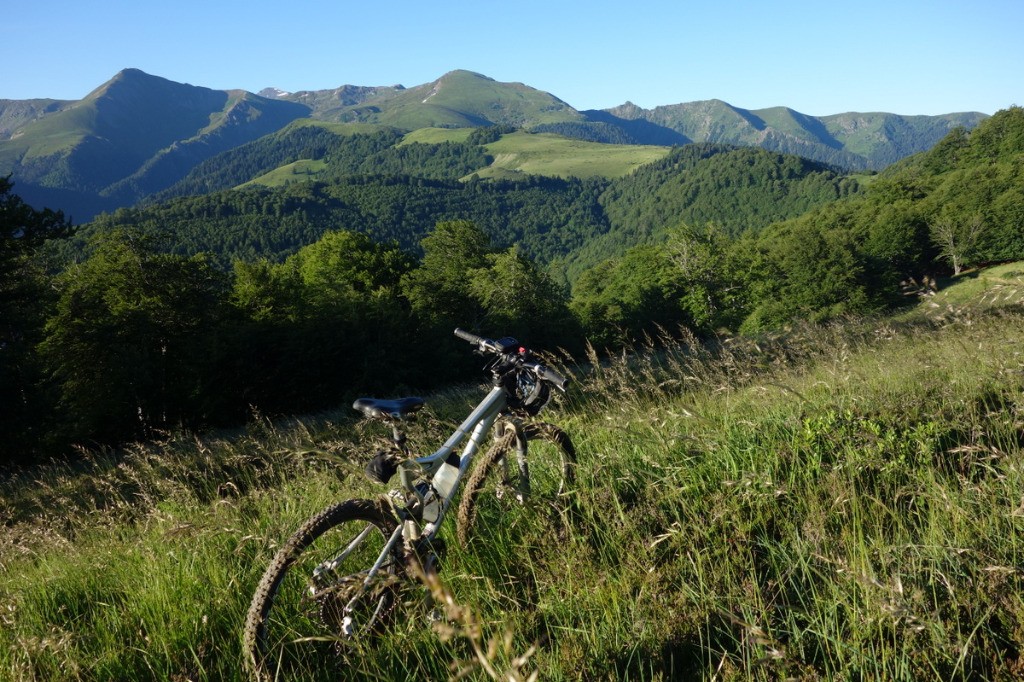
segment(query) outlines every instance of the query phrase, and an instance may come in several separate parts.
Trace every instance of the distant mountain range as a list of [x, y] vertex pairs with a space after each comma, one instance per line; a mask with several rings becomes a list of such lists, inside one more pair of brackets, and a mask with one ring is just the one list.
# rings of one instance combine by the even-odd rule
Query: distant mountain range
[[260, 91], [264, 97], [307, 105], [313, 118], [330, 121], [379, 123], [409, 130], [427, 127], [453, 127], [505, 125], [611, 143], [669, 145], [708, 142], [761, 147], [838, 165], [851, 170], [880, 169], [898, 160], [929, 148], [956, 126], [975, 127], [987, 115], [976, 112], [954, 113], [937, 116], [905, 116], [888, 113], [844, 113], [817, 118], [783, 107], [747, 111], [717, 99], [643, 109], [629, 102], [611, 109], [578, 111], [555, 96], [518, 83], [500, 83], [482, 75], [466, 71], [454, 71], [431, 83], [407, 89], [400, 86], [369, 88], [346, 85], [338, 89], [284, 93], [273, 88]]
[[956, 126], [972, 128], [988, 116], [975, 112], [928, 116], [904, 116], [888, 113], [846, 113], [815, 118], [784, 107], [750, 111], [716, 100], [661, 106], [648, 110], [629, 103], [607, 110], [579, 111], [553, 95], [519, 83], [503, 83], [469, 71], [453, 71], [430, 83], [408, 88], [400, 86], [374, 87], [347, 85], [335, 89], [286, 93], [270, 88], [255, 94], [239, 90], [222, 91], [175, 82], [128, 68], [80, 100], [0, 100], [0, 175], [12, 174], [16, 192], [31, 204], [61, 209], [78, 222], [152, 196], [179, 182], [200, 163], [277, 131], [299, 119], [378, 126], [408, 132], [428, 128], [465, 128], [500, 126], [603, 143], [672, 146], [704, 141], [762, 148], [794, 154], [850, 170], [880, 169], [911, 154], [927, 150]]

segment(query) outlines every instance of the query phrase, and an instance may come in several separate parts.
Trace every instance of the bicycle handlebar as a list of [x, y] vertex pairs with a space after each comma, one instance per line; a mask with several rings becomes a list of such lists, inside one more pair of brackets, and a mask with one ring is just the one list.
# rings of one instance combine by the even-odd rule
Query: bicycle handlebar
[[570, 380], [544, 365], [527, 359], [530, 353], [525, 347], [520, 346], [516, 340], [509, 337], [496, 341], [470, 333], [457, 327], [454, 332], [455, 336], [464, 340], [477, 347], [477, 351], [500, 355], [514, 360], [516, 364], [531, 371], [541, 380], [564, 392], [568, 389]]
[[534, 362], [535, 368], [534, 370], [541, 379], [551, 384], [564, 393], [569, 386], [570, 380], [566, 377], [564, 377], [557, 372], [545, 366]]
[[454, 335], [466, 341], [483, 349], [488, 340], [484, 338], [463, 330], [457, 327], [454, 331]]

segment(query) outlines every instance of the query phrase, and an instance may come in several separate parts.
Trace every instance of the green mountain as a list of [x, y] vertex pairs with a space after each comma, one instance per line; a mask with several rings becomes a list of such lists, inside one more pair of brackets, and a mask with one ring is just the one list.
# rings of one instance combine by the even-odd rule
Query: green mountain
[[[238, 90], [222, 91], [174, 82], [128, 68], [81, 100], [0, 100], [0, 176], [11, 174], [20, 196], [33, 205], [60, 209], [82, 222], [98, 213], [166, 196], [212, 191], [256, 180], [274, 183], [367, 172], [394, 173], [440, 178], [471, 176], [492, 179], [519, 178], [526, 174], [612, 178], [666, 154], [669, 147], [701, 142], [760, 147], [850, 169], [879, 169], [906, 156], [929, 148], [956, 126], [974, 127], [985, 115], [973, 113], [910, 117], [879, 113], [811, 117], [784, 107], [750, 111], [716, 100], [643, 109], [629, 103], [606, 111], [580, 112], [553, 95], [519, 83], [503, 83], [470, 71], [455, 70], [432, 82], [413, 87], [345, 85], [336, 89], [290, 93], [267, 89], [256, 95]], [[389, 130], [384, 136], [427, 130], [493, 127], [548, 134], [545, 138], [507, 135], [492, 149], [496, 139], [466, 147], [465, 139], [434, 143], [430, 149], [403, 140], [382, 156], [375, 150], [376, 170], [356, 162], [371, 131]], [[305, 156], [288, 124], [298, 121], [331, 124], [327, 129], [300, 134], [319, 139]], [[635, 153], [627, 150], [557, 142], [554, 138], [644, 147]], [[261, 140], [280, 131], [282, 136]]]
[[[100, 199], [98, 203], [112, 207], [130, 205], [178, 180], [200, 161], [281, 128], [294, 119], [309, 115], [306, 106], [266, 99], [241, 91], [220, 91], [177, 83], [128, 68], [78, 102], [49, 104], [50, 112], [20, 107], [26, 113], [10, 115], [13, 130], [8, 139], [0, 141], [0, 173], [12, 173], [22, 196], [28, 200], [49, 190], [68, 190]], [[4, 112], [18, 110], [8, 103]]]
[[8, 140], [22, 127], [44, 116], [58, 112], [74, 104], [74, 101], [47, 99], [17, 100], [6, 100], [0, 99], [0, 141]]
[[618, 107], [599, 112], [585, 112], [592, 121], [606, 126], [619, 127], [642, 139], [646, 129], [648, 135], [660, 130], [659, 135], [678, 134], [680, 140], [761, 147], [774, 151], [793, 154], [853, 170], [880, 169], [902, 158], [928, 149], [955, 127], [972, 128], [988, 116], [977, 112], [948, 114], [940, 116], [903, 116], [887, 113], [846, 113], [821, 117], [811, 116], [783, 107], [754, 110], [741, 109], [718, 99], [644, 109], [628, 102]]
[[[713, 222], [730, 235], [761, 230], [772, 222], [795, 217], [808, 210], [859, 191], [858, 183], [817, 162], [765, 150], [706, 144], [682, 146], [620, 177], [554, 178], [522, 174], [513, 179], [459, 181], [456, 176], [428, 178], [409, 175], [331, 174], [334, 166], [364, 162], [379, 169], [401, 160], [395, 153], [419, 144], [392, 146], [395, 133], [388, 129], [341, 139], [322, 124], [292, 124], [288, 134], [281, 133], [250, 143], [251, 150], [223, 168], [223, 176], [189, 176], [191, 181], [221, 190], [189, 197], [187, 192], [166, 202], [101, 217], [82, 229], [82, 236], [128, 226], [168, 232], [176, 251], [185, 255], [208, 251], [227, 264], [235, 259], [282, 258], [319, 239], [326, 231], [343, 229], [367, 233], [377, 241], [396, 240], [400, 246], [413, 252], [438, 221], [468, 219], [479, 225], [498, 246], [516, 245], [565, 281], [575, 280], [584, 270], [635, 245], [660, 240], [666, 230], [683, 222], [699, 225]], [[286, 149], [301, 149], [300, 140], [312, 147], [316, 140], [324, 143], [323, 163], [314, 171], [310, 164], [284, 163]], [[281, 168], [239, 188], [221, 187], [262, 166], [241, 163], [258, 158]], [[459, 153], [434, 159], [466, 159], [468, 144]], [[352, 148], [363, 152], [346, 157], [342, 153]], [[549, 135], [531, 135], [544, 142]], [[448, 142], [450, 152], [461, 148]], [[518, 132], [498, 140], [526, 134]]]
[[619, 178], [669, 154], [669, 147], [589, 142], [548, 133], [534, 133], [508, 128], [423, 128], [404, 134], [397, 128], [375, 124], [343, 124], [301, 119], [270, 135], [221, 154], [196, 166], [186, 177], [152, 199], [158, 200], [233, 188], [251, 183], [271, 186], [310, 182], [331, 182], [351, 175], [412, 175], [426, 179], [465, 180], [476, 179], [521, 181], [531, 176], [567, 178]]
[[669, 229], [684, 224], [701, 226], [713, 224], [732, 237], [758, 232], [775, 222], [795, 217], [861, 191], [861, 186], [855, 179], [842, 175], [829, 166], [797, 156], [777, 153], [757, 148], [701, 143], [675, 149], [668, 156], [610, 184], [599, 199], [610, 228], [608, 232], [597, 236], [572, 254], [570, 273], [573, 280], [584, 270], [609, 257], [617, 257], [633, 246], [662, 240]]
[[[340, 173], [358, 174], [360, 166], [382, 152], [392, 148], [402, 140], [402, 132], [388, 127], [369, 124], [349, 124], [327, 123], [305, 118], [294, 121], [277, 131], [212, 157], [196, 165], [178, 182], [152, 197], [156, 201], [182, 196], [199, 195], [240, 186], [277, 171], [284, 173], [300, 164], [308, 169], [330, 157], [332, 167]], [[311, 173], [305, 173], [300, 177], [304, 182], [320, 178]]]
[[558, 98], [520, 83], [501, 83], [480, 74], [456, 69], [433, 82], [406, 89], [401, 86], [381, 88], [362, 88], [347, 86], [334, 90], [279, 95], [279, 99], [302, 104], [311, 108], [311, 117], [329, 121], [378, 123], [408, 130], [430, 127], [475, 127], [493, 125], [528, 127], [540, 124], [586, 120], [583, 115]]

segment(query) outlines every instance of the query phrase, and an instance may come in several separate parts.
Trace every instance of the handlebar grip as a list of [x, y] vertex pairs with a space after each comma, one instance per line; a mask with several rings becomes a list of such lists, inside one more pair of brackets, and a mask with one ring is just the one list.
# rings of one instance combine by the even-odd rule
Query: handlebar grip
[[454, 331], [455, 336], [479, 347], [483, 345], [488, 340], [476, 335], [457, 327]]
[[549, 368], [542, 366], [539, 373], [541, 379], [553, 385], [564, 393], [566, 391], [570, 383], [570, 379], [564, 377], [557, 372]]

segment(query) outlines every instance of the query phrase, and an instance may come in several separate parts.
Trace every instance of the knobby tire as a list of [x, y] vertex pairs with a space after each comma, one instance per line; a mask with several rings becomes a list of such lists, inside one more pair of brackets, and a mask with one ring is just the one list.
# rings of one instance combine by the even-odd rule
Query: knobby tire
[[[266, 570], [257, 588], [246, 618], [243, 637], [247, 662], [254, 677], [260, 680], [305, 678], [319, 665], [334, 671], [344, 659], [355, 654], [357, 647], [373, 637], [393, 614], [398, 602], [397, 585], [404, 577], [404, 564], [397, 554], [380, 569], [378, 582], [374, 580], [357, 603], [365, 604], [366, 625], [360, 624], [357, 632], [344, 632], [357, 627], [355, 623], [343, 624], [342, 606], [350, 601], [397, 525], [386, 502], [378, 500], [350, 500], [329, 507], [311, 518], [282, 546]], [[366, 539], [338, 567], [313, 580], [312, 568], [337, 557], [352, 539], [369, 527]], [[401, 552], [400, 541], [395, 552]]]
[[[518, 445], [518, 437], [514, 426], [508, 422], [502, 422], [497, 427], [494, 443], [481, 459], [468, 478], [463, 490], [457, 517], [457, 533], [460, 544], [465, 548], [473, 532], [481, 494], [489, 481], [498, 482], [503, 461], [513, 472], [516, 466], [516, 450]], [[530, 448], [530, 443], [546, 441], [552, 445], [559, 460], [559, 481], [556, 491], [539, 491], [553, 494], [556, 499], [565, 493], [575, 482], [576, 451], [570, 438], [562, 429], [550, 423], [535, 422], [522, 425], [522, 436], [527, 442], [527, 463], [543, 464], [550, 467], [553, 462], [537, 462], [539, 453], [536, 448]], [[514, 471], [510, 487], [514, 487], [518, 473]], [[548, 457], [552, 454], [545, 452]]]

